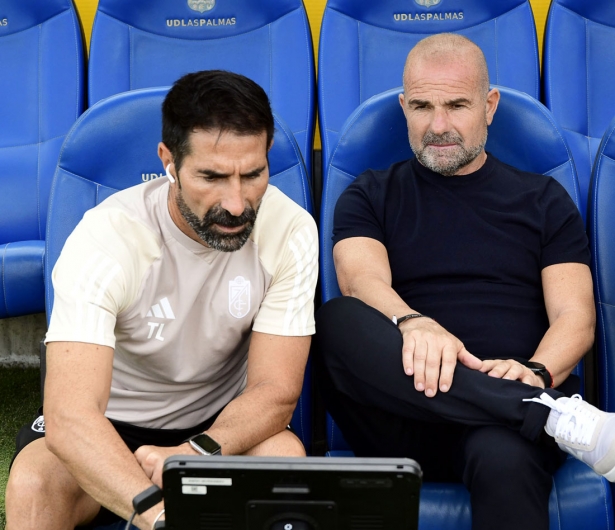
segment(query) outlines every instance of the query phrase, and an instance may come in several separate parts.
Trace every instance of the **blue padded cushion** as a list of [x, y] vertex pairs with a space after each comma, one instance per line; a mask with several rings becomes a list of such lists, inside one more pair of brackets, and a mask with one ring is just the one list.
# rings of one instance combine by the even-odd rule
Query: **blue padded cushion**
[[371, 97], [401, 84], [403, 68], [407, 54], [418, 41], [431, 34], [442, 32], [451, 32], [463, 34], [479, 45], [485, 54], [492, 83], [512, 87], [538, 98], [540, 89], [538, 51], [534, 21], [530, 3], [526, 0], [500, 0], [494, 3], [481, 0], [422, 0], [431, 8], [409, 0], [330, 0], [327, 4], [322, 24], [319, 48], [319, 105], [324, 167], [328, 167], [329, 157], [339, 138], [344, 122], [359, 105]]
[[[128, 92], [111, 97], [91, 107], [77, 122], [67, 137], [62, 149], [50, 200], [45, 260], [46, 294], [46, 308], [49, 319], [53, 305], [51, 273], [65, 241], [88, 209], [92, 208], [117, 191], [164, 175], [157, 153], [157, 146], [160, 140], [162, 124], [161, 105], [169, 87], [162, 87]], [[308, 211], [313, 212], [306, 171], [297, 145], [292, 134], [279, 117], [275, 116], [274, 144], [269, 154], [270, 170], [270, 182]], [[292, 426], [309, 452], [311, 441], [311, 388], [310, 371], [306, 370], [305, 385], [292, 421]]]
[[44, 241], [22, 241], [0, 245], [0, 318], [5, 318], [29, 314], [44, 312], [44, 292], [43, 261], [45, 245]]
[[[340, 295], [332, 255], [333, 213], [338, 198], [348, 185], [367, 168], [386, 169], [395, 162], [413, 157], [408, 141], [406, 121], [398, 101], [398, 95], [403, 89], [397, 88], [373, 97], [358, 108], [346, 122], [340, 140], [333, 153], [331, 162], [325, 173], [320, 225], [321, 229], [321, 285], [323, 302]], [[584, 205], [579, 202], [579, 188], [574, 164], [561, 129], [555, 122], [550, 112], [538, 101], [524, 93], [504, 87], [498, 87], [501, 93], [500, 103], [489, 131], [486, 149], [502, 161], [521, 170], [550, 175], [563, 185], [584, 216]], [[581, 391], [583, 392], [583, 366], [581, 362], [574, 371], [581, 379]], [[525, 142], [513, 142], [512, 138], [525, 139]]]
[[585, 0], [552, 0], [546, 27], [543, 70], [545, 103], [564, 130], [569, 131], [568, 138], [578, 171], [583, 203], [587, 202], [590, 175], [599, 143], [611, 119], [615, 114], [615, 100], [612, 93], [612, 87], [615, 82], [615, 63], [612, 59], [612, 51], [615, 46], [615, 4], [606, 0], [589, 1]]
[[243, 74], [260, 84], [269, 96], [274, 110], [281, 116], [295, 136], [307, 163], [311, 163], [311, 154], [315, 115], [314, 63], [311, 36], [306, 14], [301, 0], [278, 0], [255, 2], [251, 0], [218, 0], [210, 11], [201, 12], [191, 9], [187, 0], [100, 0], [92, 33], [89, 64], [89, 105], [114, 94], [141, 88], [170, 85], [187, 72], [209, 69], [223, 69]]
[[84, 60], [80, 26], [71, 0], [9, 0], [0, 4], [0, 62], [2, 69], [0, 81], [0, 186], [0, 244], [4, 249], [5, 262], [0, 287], [0, 318], [44, 311], [44, 290], [40, 281], [43, 275], [42, 262], [49, 192], [61, 145], [64, 137], [83, 109]]
[[613, 119], [607, 129], [600, 145], [592, 175], [588, 216], [588, 227], [592, 257], [595, 297], [597, 305], [597, 334], [600, 407], [615, 412], [615, 365], [613, 353], [615, 349], [615, 241], [613, 237], [615, 221], [615, 119]]

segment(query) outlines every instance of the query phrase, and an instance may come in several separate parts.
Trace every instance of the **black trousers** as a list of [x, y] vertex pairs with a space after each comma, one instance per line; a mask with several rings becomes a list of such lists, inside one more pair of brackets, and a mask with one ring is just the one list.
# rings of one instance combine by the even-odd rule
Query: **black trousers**
[[[432, 399], [415, 390], [412, 377], [404, 373], [401, 359], [402, 337], [398, 329], [386, 316], [355, 298], [341, 297], [332, 300], [320, 308], [316, 316], [316, 333], [313, 344], [316, 377], [327, 408], [357, 456], [408, 457], [415, 459], [422, 467], [425, 481], [443, 482], [462, 481], [470, 491], [474, 530], [549, 530], [548, 501], [552, 485], [552, 475], [565, 459], [565, 455], [543, 430], [551, 409], [543, 405], [522, 401], [546, 392], [556, 399], [565, 393], [550, 389], [545, 390], [518, 382], [494, 378], [457, 364], [451, 389], [446, 393], [439, 392]], [[574, 387], [579, 381], [572, 375], [567, 384]]]

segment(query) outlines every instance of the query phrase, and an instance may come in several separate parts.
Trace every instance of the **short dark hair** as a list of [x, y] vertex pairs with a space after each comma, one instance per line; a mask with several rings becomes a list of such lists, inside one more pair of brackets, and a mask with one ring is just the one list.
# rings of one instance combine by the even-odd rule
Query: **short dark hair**
[[166, 96], [162, 106], [162, 140], [173, 155], [176, 172], [180, 169], [184, 157], [190, 153], [189, 134], [196, 130], [231, 132], [240, 135], [258, 135], [265, 131], [267, 135], [267, 147], [271, 146], [274, 132], [274, 121], [268, 97], [264, 90], [255, 82], [242, 75], [220, 70], [208, 70], [187, 74], [176, 81]]

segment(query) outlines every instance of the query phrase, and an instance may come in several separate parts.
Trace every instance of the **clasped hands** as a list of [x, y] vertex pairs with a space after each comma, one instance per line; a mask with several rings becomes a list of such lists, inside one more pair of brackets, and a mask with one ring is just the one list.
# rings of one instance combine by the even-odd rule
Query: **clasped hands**
[[405, 373], [410, 376], [414, 376], [414, 384], [417, 391], [425, 392], [426, 397], [434, 397], [438, 391], [447, 392], [452, 385], [455, 367], [458, 361], [468, 368], [482, 372], [492, 377], [513, 380], [518, 380], [526, 384], [544, 388], [544, 381], [527, 367], [512, 359], [505, 359], [481, 360], [467, 351], [463, 343], [456, 337], [431, 318], [412, 319], [402, 323], [399, 327], [403, 337], [402, 360]]

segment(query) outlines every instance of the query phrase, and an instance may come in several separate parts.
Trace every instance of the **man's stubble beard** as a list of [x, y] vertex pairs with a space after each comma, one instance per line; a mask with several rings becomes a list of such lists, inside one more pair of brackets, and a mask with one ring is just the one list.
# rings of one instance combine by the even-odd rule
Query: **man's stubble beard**
[[[188, 206], [184, 200], [181, 189], [177, 189], [176, 204], [183, 218], [194, 231], [202, 242], [212, 249], [223, 252], [233, 252], [242, 248], [251, 235], [260, 205], [255, 210], [248, 206], [240, 216], [233, 216], [220, 206], [213, 206], [201, 220]], [[238, 233], [229, 234], [216, 231], [215, 224], [231, 227], [235, 227], [245, 225], [244, 229]]]
[[[476, 159], [484, 150], [487, 140], [487, 125], [485, 121], [485, 133], [483, 139], [478, 145], [468, 148], [463, 145], [463, 139], [457, 133], [449, 132], [439, 135], [437, 135], [429, 130], [422, 139], [420, 146], [415, 145], [410, 141], [411, 147], [418, 161], [424, 166], [431, 170], [444, 176], [453, 176], [462, 168], [466, 166]], [[438, 154], [429, 148], [429, 144], [441, 145], [455, 143], [457, 146], [454, 152], [449, 155]]]

